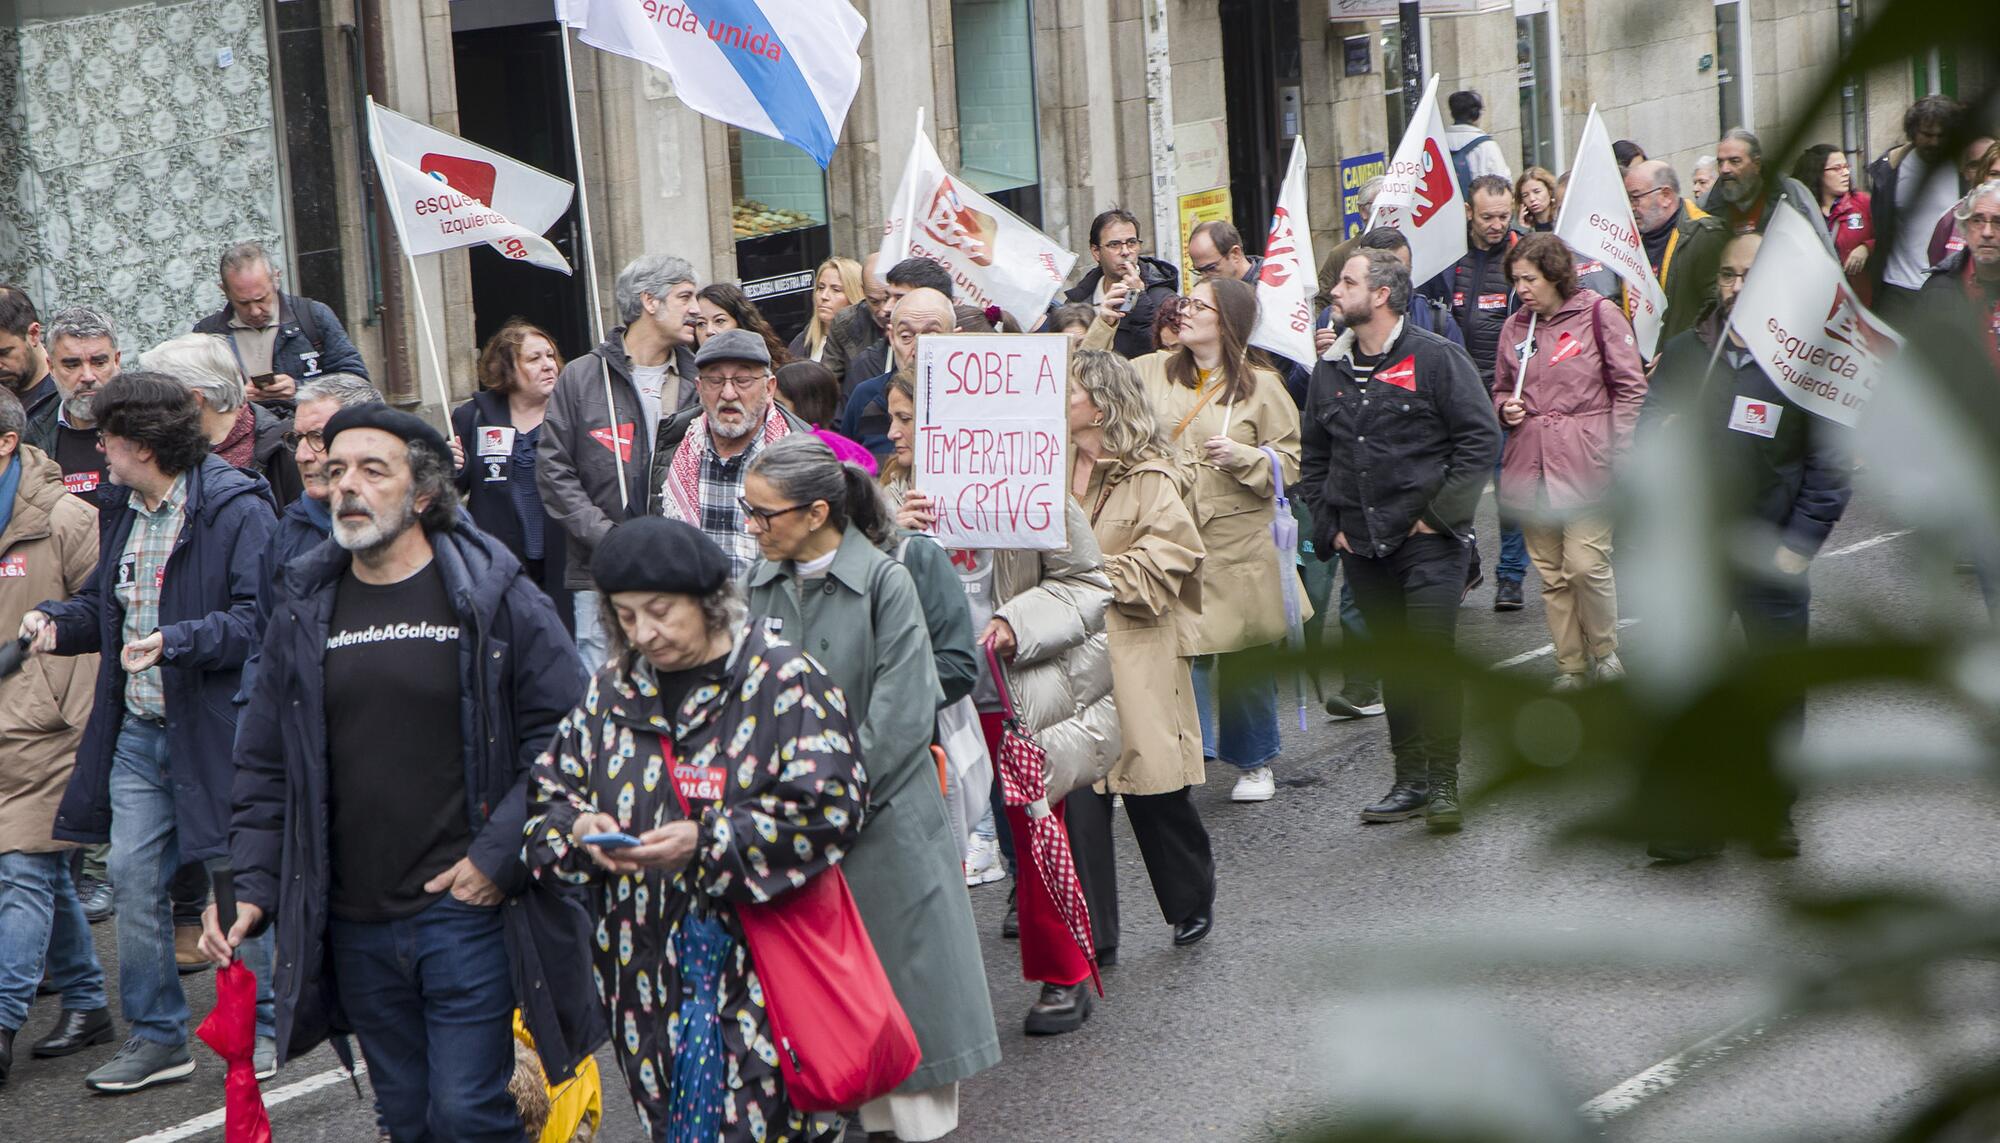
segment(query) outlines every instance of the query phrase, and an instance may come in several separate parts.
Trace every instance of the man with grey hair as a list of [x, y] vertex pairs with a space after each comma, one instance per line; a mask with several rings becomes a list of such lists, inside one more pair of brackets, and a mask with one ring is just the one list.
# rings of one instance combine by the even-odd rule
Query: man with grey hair
[[327, 372], [347, 372], [367, 377], [366, 366], [335, 313], [322, 302], [282, 292], [281, 277], [261, 244], [246, 241], [229, 247], [219, 259], [220, 286], [227, 303], [223, 309], [197, 322], [192, 331], [226, 337], [254, 401], [288, 411], [299, 382]]
[[[1301, 475], [1297, 487], [1314, 521], [1313, 549], [1323, 561], [1339, 557], [1374, 642], [1450, 651], [1468, 570], [1474, 513], [1503, 441], [1493, 402], [1464, 351], [1404, 321], [1411, 290], [1409, 271], [1394, 253], [1371, 248], [1348, 259], [1333, 290], [1346, 330], [1315, 366], [1303, 415]], [[1398, 674], [1384, 681], [1395, 780], [1383, 800], [1360, 811], [1364, 822], [1402, 821], [1424, 812], [1431, 832], [1454, 832], [1462, 825], [1457, 789], [1463, 695], [1455, 686]], [[1422, 402], [1423, 416], [1411, 414], [1412, 402]]]
[[44, 330], [50, 374], [54, 379], [60, 400], [53, 436], [44, 449], [62, 470], [65, 489], [97, 507], [97, 491], [103, 483], [104, 458], [97, 446], [96, 422], [90, 400], [100, 388], [119, 374], [123, 357], [116, 344], [115, 328], [108, 317], [85, 307], [69, 307], [51, 316]]
[[1692, 167], [1689, 181], [1690, 197], [1697, 204], [1703, 200], [1713, 185], [1718, 172], [1718, 165], [1715, 155], [1704, 154], [1698, 157]]
[[[1820, 219], [1817, 195], [1790, 177], [1772, 177], [1764, 171], [1761, 143], [1757, 135], [1741, 126], [1728, 129], [1717, 145], [1718, 174], [1714, 185], [1702, 203], [1702, 208], [1719, 219], [1731, 233], [1763, 233], [1769, 225], [1778, 203], [1789, 199], [1798, 211], [1812, 219]], [[1831, 238], [1822, 233], [1831, 251]]]
[[[332, 519], [328, 505], [330, 491], [322, 470], [326, 455], [323, 433], [327, 422], [343, 408], [382, 403], [381, 395], [367, 379], [351, 374], [328, 372], [299, 386], [292, 426], [281, 435], [302, 481], [303, 493], [283, 509], [272, 542], [265, 548], [260, 561], [260, 584], [258, 594], [259, 632], [284, 591], [281, 573], [291, 563], [325, 541], [331, 536]], [[254, 653], [245, 668], [244, 693], [249, 692], [258, 655]]]
[[548, 407], [537, 450], [536, 482], [549, 516], [563, 527], [569, 541], [564, 585], [573, 591], [577, 645], [588, 670], [601, 666], [608, 648], [589, 571], [590, 553], [612, 526], [629, 518], [657, 513], [656, 486], [648, 479], [663, 417], [696, 404], [695, 364], [687, 318], [694, 307], [697, 284], [694, 270], [684, 258], [644, 254], [627, 264], [615, 280], [615, 301], [621, 322], [595, 350], [570, 362], [561, 372]]
[[662, 515], [698, 525], [729, 557], [733, 579], [743, 583], [759, 555], [757, 540], [747, 532], [740, 498], [748, 465], [767, 445], [793, 433], [811, 431], [811, 426], [793, 416], [775, 401], [775, 383], [769, 351], [761, 337], [750, 330], [731, 330], [710, 336], [697, 356], [700, 405], [677, 414], [663, 431], [656, 472]]
[[1937, 265], [1918, 292], [1918, 311], [1923, 318], [1958, 325], [1977, 336], [1987, 364], [2000, 360], [2000, 179], [1992, 179], [1973, 190], [1953, 209], [1965, 246]]
[[[1658, 160], [1641, 160], [1625, 171], [1624, 183], [1648, 260], [1668, 302], [1659, 345], [1694, 325], [1703, 308], [1713, 298], [1715, 271], [1729, 234], [1721, 221], [1705, 214], [1692, 213], [1680, 195], [1678, 179], [1670, 163]], [[1621, 282], [1612, 296], [1630, 319], [1633, 307], [1629, 291]]]
[[163, 342], [142, 356], [143, 367], [175, 377], [194, 393], [201, 411], [201, 424], [214, 452], [235, 467], [265, 477], [281, 510], [300, 495], [303, 483], [283, 440], [286, 422], [270, 409], [248, 402], [249, 392], [226, 337], [192, 332]]

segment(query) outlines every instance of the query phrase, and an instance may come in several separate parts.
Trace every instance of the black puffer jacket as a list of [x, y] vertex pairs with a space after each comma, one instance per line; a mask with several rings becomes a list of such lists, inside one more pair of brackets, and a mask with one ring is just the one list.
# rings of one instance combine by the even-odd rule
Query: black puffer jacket
[[1325, 561], [1335, 558], [1335, 534], [1343, 532], [1356, 554], [1380, 558], [1397, 551], [1419, 519], [1438, 532], [1463, 538], [1469, 535], [1477, 502], [1501, 452], [1502, 436], [1490, 397], [1465, 352], [1442, 338], [1399, 322], [1380, 365], [1369, 381], [1358, 385], [1352, 359], [1356, 338], [1350, 328], [1315, 367], [1301, 421], [1302, 457], [1298, 494], [1305, 499], [1315, 525], [1314, 549]]
[[[1131, 311], [1120, 321], [1113, 345], [1114, 350], [1127, 359], [1135, 359], [1153, 352], [1151, 332], [1159, 304], [1178, 292], [1181, 280], [1180, 270], [1172, 264], [1150, 256], [1140, 256], [1138, 268], [1143, 284], [1143, 292]], [[1103, 274], [1101, 268], [1092, 268], [1079, 283], [1064, 294], [1065, 300], [1071, 303], [1091, 304]]]

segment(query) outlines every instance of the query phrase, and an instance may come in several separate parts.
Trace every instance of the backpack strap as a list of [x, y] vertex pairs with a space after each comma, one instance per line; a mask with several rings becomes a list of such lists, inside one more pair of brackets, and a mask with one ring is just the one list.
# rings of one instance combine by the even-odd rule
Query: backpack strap
[[286, 295], [293, 304], [293, 316], [300, 329], [307, 337], [316, 352], [324, 353], [324, 342], [312, 302], [302, 297]]

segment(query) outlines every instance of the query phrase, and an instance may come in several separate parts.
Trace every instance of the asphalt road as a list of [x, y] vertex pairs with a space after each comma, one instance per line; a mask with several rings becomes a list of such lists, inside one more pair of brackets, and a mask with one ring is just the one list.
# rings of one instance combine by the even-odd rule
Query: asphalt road
[[[1002, 1065], [962, 1086], [960, 1141], [1279, 1139], [1329, 1117], [1349, 1121], [1385, 1105], [1443, 1119], [1468, 1106], [1508, 1118], [1521, 1139], [1607, 1138], [1638, 1143], [1757, 1139], [1856, 1140], [1878, 1138], [1931, 1091], [1939, 1061], [1991, 1059], [2000, 1042], [2000, 970], [1974, 961], [1931, 982], [1936, 1008], [1910, 1024], [1850, 1015], [1758, 1025], [1777, 973], [1826, 955], [1808, 939], [1773, 940], [1766, 925], [1785, 896], [1897, 881], [1976, 900], [1993, 894], [1995, 794], [1970, 763], [1978, 750], [1960, 715], [1937, 696], [1879, 691], [1816, 698], [1807, 730], [1815, 752], [1878, 776], [1808, 797], [1799, 814], [1806, 855], [1776, 864], [1739, 852], [1688, 867], [1656, 868], [1634, 849], [1555, 843], [1568, 807], [1546, 796], [1508, 797], [1472, 808], [1463, 835], [1433, 839], [1418, 824], [1363, 827], [1353, 812], [1386, 788], [1386, 727], [1381, 719], [1336, 724], [1315, 713], [1305, 734], [1288, 717], [1278, 799], [1258, 806], [1229, 804], [1230, 774], [1214, 770], [1197, 799], [1214, 838], [1221, 878], [1215, 933], [1199, 947], [1174, 950], [1123, 825], [1119, 867], [1126, 938], [1091, 1022], [1077, 1035], [1031, 1042], [1018, 1027], [1034, 988], [1019, 981], [1015, 946], [997, 938], [1005, 883], [972, 890], [1004, 1054]], [[0, 1138], [54, 1140], [221, 1139], [196, 1119], [221, 1107], [222, 1066], [202, 1047], [193, 1081], [128, 1097], [91, 1097], [80, 1080], [111, 1048], [56, 1062], [24, 1060], [0, 1095]], [[1815, 623], [1820, 634], [1942, 611], [1969, 624], [1985, 622], [1971, 584], [1917, 563], [1904, 537], [1843, 551], [1899, 529], [1859, 499], [1816, 568]], [[372, 1141], [371, 1118], [324, 1050], [290, 1065], [267, 1086], [278, 1141]], [[1509, 616], [1490, 612], [1490, 587], [1475, 593], [1462, 619], [1461, 644], [1496, 663], [1548, 643], [1531, 580], [1529, 609]], [[606, 1055], [607, 1141], [639, 1140], [636, 1121]], [[23, 1041], [39, 1036], [56, 1014], [52, 997], [38, 1004]], [[198, 1016], [211, 1001], [206, 976], [183, 977]], [[1591, 1100], [1606, 1122], [1579, 1133], [1573, 1111]], [[115, 953], [108, 924], [96, 933], [115, 986]], [[1512, 668], [1530, 676], [1553, 673], [1546, 654]], [[1632, 647], [1649, 637], [1645, 621], [1626, 631]]]

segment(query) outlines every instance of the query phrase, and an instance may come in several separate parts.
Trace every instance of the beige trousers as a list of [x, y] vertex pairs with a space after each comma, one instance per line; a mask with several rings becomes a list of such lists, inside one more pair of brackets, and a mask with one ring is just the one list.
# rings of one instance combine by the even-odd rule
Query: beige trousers
[[1611, 563], [1612, 527], [1609, 517], [1589, 514], [1556, 519], [1524, 518], [1520, 523], [1527, 550], [1543, 584], [1542, 596], [1559, 672], [1578, 673], [1586, 671], [1593, 661], [1616, 652], [1618, 615], [1614, 575]]

